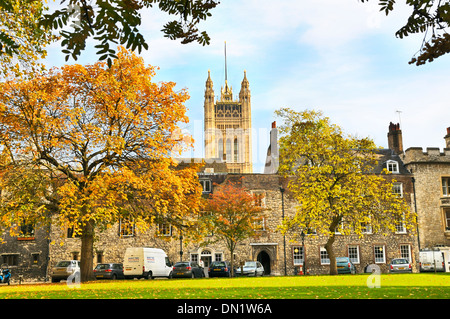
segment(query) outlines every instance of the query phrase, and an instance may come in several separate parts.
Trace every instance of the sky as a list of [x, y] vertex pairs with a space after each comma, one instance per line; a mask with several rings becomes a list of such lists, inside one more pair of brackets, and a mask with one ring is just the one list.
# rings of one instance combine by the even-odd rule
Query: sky
[[[348, 134], [371, 138], [378, 146], [386, 148], [389, 122], [400, 123], [403, 135], [404, 150], [410, 147], [438, 147], [442, 150], [445, 146], [443, 138], [450, 126], [450, 110], [447, 97], [450, 84], [450, 54], [423, 66], [407, 64], [420, 48], [424, 36], [416, 35], [401, 39], [395, 37], [395, 32], [406, 23], [411, 9], [402, 3], [396, 4], [395, 10], [387, 16], [379, 10], [376, 0], [364, 4], [357, 0], [222, 0], [208, 19], [199, 25], [199, 30], [206, 30], [211, 38], [210, 45], [205, 46], [195, 43], [185, 45], [165, 38], [160, 30], [165, 23], [176, 18], [167, 16], [154, 8], [144, 12], [141, 30], [150, 48], [140, 53], [146, 64], [159, 67], [154, 81], [174, 81], [177, 89], [187, 88], [190, 98], [186, 103], [190, 123], [183, 128], [195, 138], [195, 148], [183, 156], [203, 158], [203, 107], [205, 83], [210, 70], [216, 96], [220, 95], [220, 90], [225, 81], [224, 43], [226, 42], [228, 84], [233, 87], [233, 93], [237, 98], [245, 69], [250, 86], [252, 110], [253, 171], [262, 174], [269, 140], [269, 134], [272, 121], [282, 121], [274, 115], [275, 110], [286, 107], [299, 111], [307, 109], [319, 110]], [[59, 43], [50, 47], [46, 62], [48, 66], [62, 66], [65, 62]], [[90, 64], [97, 62], [95, 51], [90, 46], [75, 63]]]

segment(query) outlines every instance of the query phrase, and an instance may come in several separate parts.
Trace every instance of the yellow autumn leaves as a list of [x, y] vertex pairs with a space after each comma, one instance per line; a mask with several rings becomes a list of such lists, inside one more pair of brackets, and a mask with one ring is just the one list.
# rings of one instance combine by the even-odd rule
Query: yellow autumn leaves
[[[107, 227], [122, 218], [127, 218], [143, 228], [148, 227], [155, 219], [168, 221], [175, 226], [181, 224], [188, 226], [189, 216], [197, 214], [201, 195], [201, 189], [196, 173], [199, 166], [180, 167], [171, 159], [192, 145], [192, 138], [183, 134], [179, 128], [180, 123], [188, 123], [184, 103], [189, 98], [185, 90], [174, 92], [175, 83], [154, 83], [155, 67], [145, 66], [143, 60], [125, 49], [119, 48], [118, 57], [110, 67], [100, 62], [90, 65], [71, 65], [53, 69], [43, 75], [30, 79], [17, 79], [0, 83], [0, 142], [2, 149], [2, 166], [3, 178], [0, 186], [8, 192], [8, 200], [0, 208], [2, 219], [10, 220], [9, 225], [22, 222], [18, 219], [19, 206], [10, 203], [20, 203], [30, 197], [36, 199], [26, 209], [35, 221], [50, 220], [50, 216], [58, 216], [57, 220], [62, 227], [73, 227], [76, 233], [85, 233], [86, 227]], [[27, 171], [26, 181], [33, 187], [19, 189], [13, 179], [8, 177], [20, 171]], [[36, 175], [43, 178], [37, 183]], [[42, 206], [39, 214], [34, 213]]]

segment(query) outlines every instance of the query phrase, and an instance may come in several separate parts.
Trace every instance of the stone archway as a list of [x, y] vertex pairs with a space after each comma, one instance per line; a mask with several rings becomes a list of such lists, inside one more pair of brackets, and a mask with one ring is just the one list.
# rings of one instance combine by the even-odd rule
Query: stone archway
[[271, 259], [269, 255], [266, 251], [263, 250], [259, 252], [257, 256], [257, 261], [258, 261], [263, 265], [264, 269], [264, 275], [270, 275], [271, 273]]

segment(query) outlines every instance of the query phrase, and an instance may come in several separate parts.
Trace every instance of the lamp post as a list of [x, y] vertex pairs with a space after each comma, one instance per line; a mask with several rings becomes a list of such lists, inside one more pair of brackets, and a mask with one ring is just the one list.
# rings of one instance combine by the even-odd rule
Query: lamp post
[[303, 274], [306, 275], [306, 261], [305, 246], [304, 242], [305, 234], [303, 230], [302, 229], [301, 235], [302, 241], [303, 257]]
[[414, 203], [416, 218], [416, 226], [418, 242], [418, 247], [419, 251], [421, 250], [420, 247], [419, 227], [418, 221], [417, 210], [416, 194], [415, 185], [415, 178], [413, 177], [411, 178], [413, 187]]
[[180, 238], [179, 236], [180, 242], [180, 250], [179, 255], [180, 253], [180, 263], [182, 260], [183, 252], [182, 247], [182, 243], [183, 237], [180, 233]]
[[[284, 259], [284, 274], [286, 277], [287, 273], [286, 256], [286, 237], [284, 233], [283, 237], [283, 241]], [[282, 222], [284, 222], [285, 215], [284, 212], [284, 193], [285, 189], [281, 186], [280, 187], [281, 196], [282, 202]]]

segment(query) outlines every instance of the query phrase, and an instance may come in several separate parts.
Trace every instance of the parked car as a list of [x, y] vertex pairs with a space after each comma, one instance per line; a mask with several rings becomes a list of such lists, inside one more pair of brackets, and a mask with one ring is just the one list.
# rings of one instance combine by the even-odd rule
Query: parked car
[[392, 259], [392, 260], [389, 266], [389, 271], [392, 273], [408, 272], [410, 273], [412, 272], [412, 268], [411, 265], [407, 259], [401, 258], [395, 258], [397, 259]]
[[80, 273], [80, 261], [76, 260], [65, 260], [63, 261], [59, 261], [52, 269], [51, 281], [54, 282], [58, 282], [62, 280], [66, 280], [72, 275], [79, 275]]
[[264, 268], [260, 262], [258, 261], [246, 261], [242, 268], [242, 270], [239, 266], [236, 270], [236, 275], [239, 276], [263, 276], [264, 274]]
[[356, 272], [356, 268], [349, 258], [347, 257], [338, 257], [336, 258], [337, 268], [338, 274], [343, 274], [348, 273], [355, 274]]
[[174, 264], [173, 269], [173, 273], [172, 277], [175, 278], [200, 278], [205, 276], [203, 267], [201, 267], [195, 262], [186, 261], [182, 262], [178, 262]]
[[208, 273], [209, 277], [231, 277], [231, 268], [230, 264], [226, 261], [215, 261], [210, 264], [210, 265], [208, 269]]
[[125, 277], [124, 278], [123, 264], [119, 263], [101, 263], [96, 265], [94, 269], [94, 275], [96, 279], [109, 279], [113, 280], [118, 279], [124, 279]]

